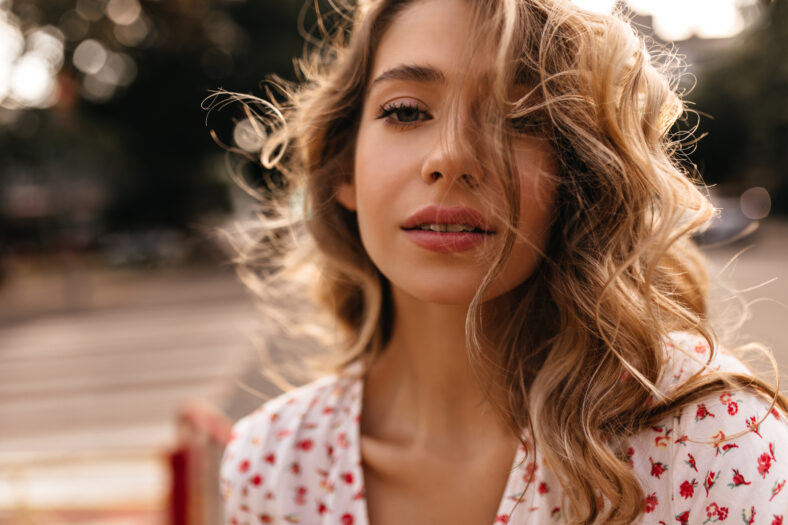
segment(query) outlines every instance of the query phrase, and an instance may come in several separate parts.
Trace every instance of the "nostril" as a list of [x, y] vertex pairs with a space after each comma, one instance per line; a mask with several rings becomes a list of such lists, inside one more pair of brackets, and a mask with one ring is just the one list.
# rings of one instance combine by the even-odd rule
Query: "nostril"
[[430, 175], [432, 180], [435, 181], [436, 181], [442, 178], [444, 176], [438, 171], [433, 171]]
[[465, 173], [460, 176], [462, 182], [463, 182], [470, 187], [474, 187], [478, 185], [479, 181], [473, 176], [469, 174]]

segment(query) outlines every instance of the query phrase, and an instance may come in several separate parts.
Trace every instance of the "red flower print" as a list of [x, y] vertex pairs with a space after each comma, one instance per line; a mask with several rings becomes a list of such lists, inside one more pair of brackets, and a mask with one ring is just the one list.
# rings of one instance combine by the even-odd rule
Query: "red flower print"
[[713, 413], [709, 412], [705, 405], [702, 403], [697, 405], [697, 408], [695, 418], [696, 422], [704, 419], [707, 417], [717, 417]]
[[723, 405], [727, 405], [727, 404], [732, 402], [732, 394], [728, 391], [724, 391], [719, 397], [720, 401]]
[[299, 475], [301, 471], [300, 465], [298, 462], [295, 462], [291, 463], [290, 468], [291, 473], [295, 475]]
[[334, 409], [333, 407], [325, 407], [323, 410], [323, 414], [329, 414], [333, 413]]
[[290, 430], [286, 429], [279, 429], [275, 434], [275, 436], [277, 440], [281, 440], [284, 438], [288, 436], [292, 433]]
[[260, 486], [263, 481], [263, 477], [259, 474], [257, 474], [251, 478], [251, 483], [255, 486]]
[[718, 455], [720, 451], [720, 445], [725, 441], [726, 437], [725, 433], [721, 430], [720, 430], [712, 436], [713, 446], [716, 450], [715, 455]]
[[626, 461], [630, 468], [634, 468], [634, 464], [632, 459], [635, 453], [635, 452], [634, 448], [630, 447], [627, 450], [626, 454], [627, 456]]
[[687, 435], [683, 435], [676, 439], [674, 443], [684, 445], [686, 446], [686, 442], [688, 441], [688, 437]]
[[771, 467], [772, 458], [768, 453], [764, 453], [757, 459], [758, 467], [757, 467], [759, 474], [761, 474], [764, 479], [768, 473]]
[[545, 494], [549, 492], [549, 489], [546, 483], [545, 482], [541, 482], [538, 487], [538, 490], [539, 494]]
[[554, 507], [551, 511], [551, 518], [554, 520], [559, 520], [561, 515], [560, 507]]
[[776, 408], [772, 408], [771, 412], [770, 412], [776, 420], [779, 420], [779, 414]]
[[774, 451], [773, 442], [770, 442], [769, 445], [769, 452], [773, 461], [776, 461], [775, 454], [774, 456]]
[[508, 523], [509, 519], [509, 516], [507, 515], [500, 515], [496, 517], [495, 523], [501, 523], [505, 524]]
[[306, 452], [312, 449], [314, 445], [314, 442], [310, 439], [305, 439], [300, 441], [296, 444], [297, 448], [301, 449], [301, 450]]
[[695, 459], [692, 454], [688, 453], [688, 460], [685, 461], [691, 468], [697, 472], [698, 472]]
[[734, 443], [729, 443], [722, 446], [723, 455], [733, 448], [739, 448], [738, 444]]
[[738, 411], [738, 406], [737, 402], [733, 401], [727, 406], [728, 414], [732, 416], [736, 414]]
[[317, 511], [319, 515], [325, 514], [328, 510], [328, 509], [324, 502], [318, 502], [318, 507]]
[[524, 471], [523, 479], [526, 483], [530, 483], [534, 481], [536, 471], [538, 470], [538, 465], [534, 462], [530, 462], [525, 466]]
[[759, 425], [755, 417], [754, 416], [749, 418], [748, 418], [746, 422], [746, 425], [749, 430], [753, 432], [757, 435], [762, 438], [762, 436], [759, 432]]
[[272, 453], [270, 453], [265, 456], [264, 460], [268, 463], [273, 465], [275, 462], [275, 455]]
[[683, 513], [676, 516], [675, 517], [676, 521], [677, 521], [682, 525], [688, 525], [689, 523], [689, 511], [684, 511]]
[[693, 478], [691, 482], [686, 479], [680, 486], [680, 494], [683, 498], [687, 499], [693, 497], [694, 493], [694, 489], [697, 485], [697, 481]]
[[742, 511], [742, 519], [745, 525], [751, 525], [754, 523], [756, 514], [757, 514], [755, 507], [751, 505], [749, 516], [745, 508]]
[[733, 469], [733, 475], [732, 482], [727, 485], [732, 488], [742, 485], [749, 485], [752, 483], [745, 480], [744, 476], [739, 473], [738, 469]]
[[344, 513], [346, 514], [343, 514], [340, 520], [342, 524], [343, 525], [353, 525], [354, 521], [354, 519], [353, 515], [349, 513]]
[[[341, 448], [349, 448], [350, 444], [347, 438], [347, 437], [346, 433], [342, 432], [338, 435], [337, 440], [337, 445]], [[352, 515], [351, 518], [352, 520]]]
[[658, 504], [658, 499], [655, 492], [646, 496], [644, 500], [644, 512], [649, 513], [653, 512]]
[[259, 516], [259, 518], [260, 522], [265, 523], [273, 523], [273, 519], [271, 515], [267, 514], [263, 514]]
[[773, 515], [773, 520], [771, 524], [772, 525], [783, 525], [783, 515]]
[[352, 472], [349, 472], [349, 471], [342, 474], [341, 477], [344, 482], [348, 484], [352, 484], [354, 479], [353, 476]]
[[295, 503], [299, 505], [304, 505], [306, 502], [306, 495], [308, 490], [304, 485], [296, 487], [296, 493], [294, 499]]
[[704, 523], [710, 522], [711, 521], [715, 522], [719, 521], [723, 521], [727, 518], [729, 511], [727, 507], [719, 507], [716, 502], [712, 502], [711, 504], [706, 507], [706, 511], [707, 519]]
[[781, 492], [785, 486], [786, 484], [786, 480], [781, 481], [783, 482], [776, 482], [772, 490], [772, 494], [769, 500], [771, 502], [775, 496]]
[[650, 456], [649, 460], [651, 464], [651, 475], [659, 479], [660, 477], [668, 468], [667, 466], [660, 462], [654, 462]]
[[247, 458], [240, 463], [238, 468], [241, 473], [245, 473], [249, 470], [250, 466], [250, 462]]
[[717, 473], [713, 472], [708, 472], [703, 485], [706, 492], [706, 496], [708, 497], [709, 491], [715, 484], [720, 473], [718, 471]]

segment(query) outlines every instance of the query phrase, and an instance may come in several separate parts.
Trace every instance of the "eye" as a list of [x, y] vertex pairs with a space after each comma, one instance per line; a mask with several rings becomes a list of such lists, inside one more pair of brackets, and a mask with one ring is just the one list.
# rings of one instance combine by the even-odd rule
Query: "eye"
[[516, 133], [529, 134], [540, 134], [544, 128], [545, 120], [538, 114], [531, 113], [523, 116], [510, 119], [511, 127]]
[[384, 119], [386, 123], [400, 127], [406, 127], [414, 125], [422, 121], [427, 121], [432, 119], [432, 115], [425, 109], [416, 103], [411, 101], [398, 101], [392, 103], [381, 105], [376, 119]]

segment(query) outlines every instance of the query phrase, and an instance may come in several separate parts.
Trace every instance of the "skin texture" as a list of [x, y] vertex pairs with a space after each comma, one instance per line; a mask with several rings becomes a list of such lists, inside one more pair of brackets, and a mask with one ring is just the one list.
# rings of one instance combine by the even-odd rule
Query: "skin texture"
[[[505, 224], [495, 211], [503, 209], [504, 200], [495, 177], [482, 172], [472, 136], [462, 131], [486, 74], [483, 68], [486, 49], [470, 56], [466, 47], [471, 21], [465, 0], [420, 0], [400, 12], [384, 35], [376, 53], [357, 138], [353, 181], [338, 188], [338, 201], [357, 214], [362, 243], [373, 261], [391, 283], [395, 319], [391, 341], [365, 377], [361, 445], [370, 522], [376, 525], [438, 523], [473, 524], [493, 523], [519, 441], [496, 414], [471, 370], [466, 355], [464, 315], [490, 263], [490, 255], [501, 239]], [[556, 191], [550, 177], [556, 171], [553, 155], [546, 140], [522, 135], [515, 140], [514, 148], [521, 184], [519, 237], [501, 275], [495, 280], [485, 300], [492, 299], [518, 286], [532, 274], [547, 240]], [[482, 245], [459, 253], [437, 253], [414, 244], [400, 227], [409, 216], [428, 205], [470, 207], [479, 212], [498, 234], [488, 236]], [[390, 71], [404, 65], [438, 72], [431, 79], [385, 78]], [[459, 103], [451, 106], [446, 101], [459, 92]], [[474, 478], [485, 483], [468, 483]]]

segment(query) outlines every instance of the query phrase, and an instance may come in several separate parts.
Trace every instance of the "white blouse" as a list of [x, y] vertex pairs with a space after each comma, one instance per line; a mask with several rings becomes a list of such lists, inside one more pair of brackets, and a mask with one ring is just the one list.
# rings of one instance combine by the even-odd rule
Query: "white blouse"
[[[330, 375], [269, 401], [236, 424], [222, 462], [220, 481], [226, 520], [229, 525], [282, 524], [368, 525], [360, 447], [360, 418], [364, 378], [357, 374]], [[769, 403], [753, 393], [724, 391], [690, 405], [655, 426], [640, 431], [630, 440], [627, 455], [645, 496], [640, 524], [691, 524], [722, 523], [779, 525], [788, 520], [788, 424], [784, 415], [774, 409], [768, 414]], [[539, 454], [521, 446], [516, 454], [494, 523], [539, 524], [563, 523], [561, 511], [562, 488]], [[674, 357], [669, 371], [660, 382], [661, 387], [678, 384], [697, 370], [710, 352], [703, 338], [675, 333], [667, 347]], [[723, 351], [716, 354], [712, 367], [731, 371], [748, 372], [737, 359]], [[728, 440], [724, 438], [744, 431], [744, 435]]]

